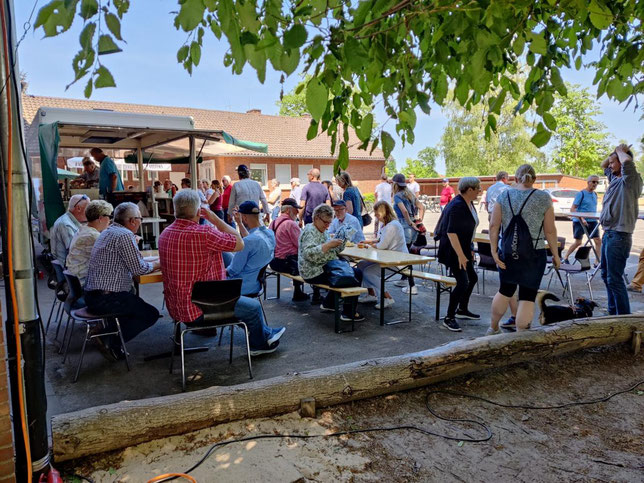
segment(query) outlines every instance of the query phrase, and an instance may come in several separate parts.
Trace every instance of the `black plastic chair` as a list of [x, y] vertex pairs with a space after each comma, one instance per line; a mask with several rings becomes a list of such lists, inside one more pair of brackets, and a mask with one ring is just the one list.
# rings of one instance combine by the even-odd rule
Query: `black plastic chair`
[[[120, 339], [125, 356], [127, 370], [130, 371], [128, 355], [124, 339], [120, 328], [119, 317], [125, 314], [115, 313], [98, 315], [90, 313], [86, 307], [79, 308], [70, 310], [70, 318], [72, 323], [68, 342], [65, 351], [63, 362], [65, 362], [75, 325], [76, 321], [85, 324], [86, 329], [79, 360], [75, 376], [72, 382], [76, 382], [79, 376], [86, 347], [88, 341], [98, 337], [114, 335], [118, 335]], [[83, 290], [79, 278], [66, 271], [63, 272], [69, 287], [69, 298], [72, 304], [82, 298], [83, 294]], [[116, 330], [92, 333], [94, 327], [100, 327], [107, 328], [107, 321], [114, 318]]]
[[59, 331], [62, 323], [63, 309], [64, 303], [67, 299], [69, 291], [67, 283], [64, 274], [64, 268], [58, 260], [52, 260], [51, 262], [56, 282], [55, 291], [55, 297], [45, 329], [45, 333], [47, 333], [50, 325], [52, 314], [57, 304], [58, 306], [54, 320], [54, 322], [57, 326], [55, 336], [55, 340], [58, 340]]
[[592, 248], [589, 245], [584, 247], [579, 247], [575, 253], [575, 261], [571, 264], [561, 264], [559, 270], [560, 273], [565, 273], [565, 283], [563, 289], [564, 294], [568, 291], [570, 303], [574, 305], [574, 296], [571, 283], [571, 275], [582, 273], [586, 273], [586, 284], [588, 288], [591, 300], [593, 300], [593, 294], [591, 284], [591, 278], [590, 271], [592, 267], [590, 260], [590, 253]]
[[182, 379], [182, 391], [186, 390], [185, 361], [185, 334], [189, 332], [229, 327], [231, 328], [229, 360], [232, 364], [234, 327], [239, 325], [244, 331], [246, 342], [246, 347], [249, 375], [253, 379], [248, 328], [244, 322], [236, 318], [234, 312], [235, 306], [241, 295], [242, 279], [230, 279], [217, 281], [204, 281], [196, 282], [193, 287], [191, 301], [202, 310], [204, 323], [197, 326], [192, 326], [184, 323], [185, 328], [180, 328], [183, 322], [175, 321], [173, 343], [173, 348], [170, 367], [170, 374], [173, 370], [175, 350], [178, 344], [180, 351]]
[[478, 252], [478, 262], [477, 264], [478, 268], [482, 270], [482, 282], [483, 294], [485, 294], [485, 272], [488, 271], [498, 272], [498, 269], [491, 252], [491, 244], [488, 242], [477, 242]]

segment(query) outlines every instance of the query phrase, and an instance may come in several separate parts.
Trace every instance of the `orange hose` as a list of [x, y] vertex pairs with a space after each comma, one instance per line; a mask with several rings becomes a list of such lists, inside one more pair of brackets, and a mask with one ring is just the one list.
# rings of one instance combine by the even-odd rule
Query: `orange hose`
[[160, 475], [153, 478], [147, 481], [149, 482], [146, 483], [153, 483], [161, 481], [167, 478], [174, 477], [178, 477], [183, 478], [191, 482], [192, 483], [197, 483], [196, 479], [189, 475], [182, 473], [169, 473], [161, 475]]
[[12, 236], [13, 232], [12, 199], [12, 161], [12, 126], [10, 78], [12, 74], [9, 62], [10, 43], [7, 34], [7, 27], [4, 1], [0, 0], [0, 13], [2, 24], [2, 37], [5, 53], [5, 67], [7, 78], [5, 79], [7, 92], [8, 130], [7, 163], [7, 251], [10, 298], [13, 305], [13, 320], [16, 350], [16, 364], [18, 380], [18, 393], [20, 417], [26, 457], [28, 482], [31, 483], [33, 476], [29, 437], [26, 418], [23, 374], [21, 364], [22, 356], [18, 315], [18, 307], [15, 286], [15, 277], [13, 269], [12, 248], [13, 243]]

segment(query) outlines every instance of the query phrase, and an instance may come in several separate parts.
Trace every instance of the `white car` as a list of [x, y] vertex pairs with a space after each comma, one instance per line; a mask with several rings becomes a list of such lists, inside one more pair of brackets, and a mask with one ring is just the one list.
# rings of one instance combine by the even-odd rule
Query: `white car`
[[579, 192], [579, 190], [568, 189], [562, 188], [550, 188], [543, 190], [550, 195], [553, 203], [555, 214], [562, 213], [569, 213], [575, 198]]

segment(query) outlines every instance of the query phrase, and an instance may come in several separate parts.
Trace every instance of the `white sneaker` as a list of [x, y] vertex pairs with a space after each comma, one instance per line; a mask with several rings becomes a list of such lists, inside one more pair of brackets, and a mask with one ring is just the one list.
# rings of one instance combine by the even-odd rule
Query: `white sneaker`
[[500, 328], [496, 330], [495, 330], [491, 327], [489, 327], [486, 332], [485, 335], [486, 336], [501, 334], [501, 332]]
[[360, 297], [359, 296], [358, 302], [361, 303], [374, 303], [378, 302], [378, 297], [377, 297], [374, 295], [365, 295]]
[[[389, 308], [394, 305], [395, 302], [393, 298], [384, 298], [384, 302], [383, 304], [385, 309]], [[375, 305], [375, 309], [380, 310], [381, 306], [380, 307], [380, 303], [379, 303]]]
[[406, 280], [399, 280], [394, 282], [394, 285], [398, 287], [407, 287], [409, 284], [410, 283]]
[[[418, 290], [416, 286], [412, 286], [414, 287], [411, 287], [411, 294], [414, 295], [418, 294]], [[408, 285], [402, 288], [402, 292], [406, 294], [409, 294], [409, 287]]]

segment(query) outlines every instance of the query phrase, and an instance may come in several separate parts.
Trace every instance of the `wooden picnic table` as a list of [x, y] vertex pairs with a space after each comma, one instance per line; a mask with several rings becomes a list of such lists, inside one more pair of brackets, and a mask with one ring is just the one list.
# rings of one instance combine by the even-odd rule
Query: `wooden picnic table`
[[[160, 270], [157, 270], [150, 273], [139, 276], [139, 284], [162, 283], [162, 274]], [[144, 258], [149, 257], [158, 257], [159, 255], [158, 250], [142, 250], [141, 254]]]
[[[356, 260], [363, 260], [378, 264], [381, 270], [380, 303], [380, 326], [385, 325], [384, 318], [384, 303], [385, 281], [390, 278], [407, 270], [412, 271], [414, 265], [423, 265], [432, 262], [436, 258], [426, 256], [413, 254], [390, 250], [383, 250], [372, 248], [360, 248], [354, 246], [345, 248], [340, 255]], [[409, 295], [409, 321], [411, 321], [411, 309], [412, 295], [410, 286]], [[392, 272], [387, 278], [385, 273], [387, 269]], [[391, 321], [387, 324], [399, 323], [401, 321]]]

